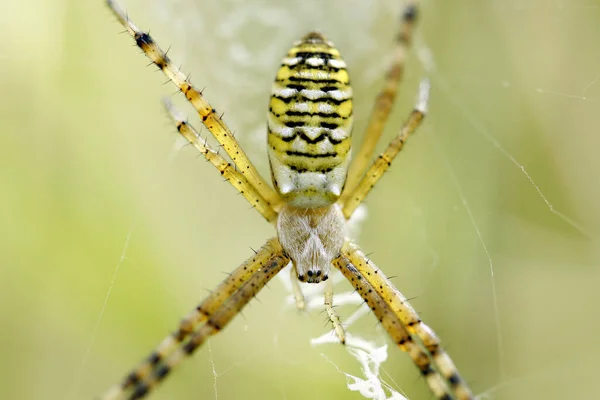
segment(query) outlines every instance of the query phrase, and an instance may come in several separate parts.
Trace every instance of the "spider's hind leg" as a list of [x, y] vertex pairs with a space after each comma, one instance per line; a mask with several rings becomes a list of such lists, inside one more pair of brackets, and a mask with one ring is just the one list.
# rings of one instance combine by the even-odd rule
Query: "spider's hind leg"
[[254, 255], [247, 260], [235, 270], [200, 304], [180, 322], [176, 330], [164, 339], [146, 359], [136, 368], [126, 375], [120, 384], [116, 385], [102, 396], [100, 400], [135, 399], [143, 398], [162, 382], [172, 369], [204, 343], [207, 338], [220, 332], [270, 280], [283, 268], [290, 262], [289, 258], [285, 256], [278, 240], [275, 238], [270, 240]]
[[439, 339], [430, 327], [425, 324], [408, 301], [394, 286], [378, 267], [355, 245], [348, 242], [343, 246], [341, 256], [333, 263], [351, 283], [373, 311], [394, 342], [403, 350], [407, 352], [424, 377], [431, 390], [438, 399], [474, 400], [473, 395], [468, 385], [462, 378], [452, 360], [442, 347]]

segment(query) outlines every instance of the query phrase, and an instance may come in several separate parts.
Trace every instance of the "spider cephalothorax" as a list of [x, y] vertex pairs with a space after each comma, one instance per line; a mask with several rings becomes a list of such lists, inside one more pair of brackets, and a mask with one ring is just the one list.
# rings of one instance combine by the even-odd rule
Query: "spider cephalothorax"
[[331, 263], [339, 254], [345, 239], [345, 228], [346, 222], [339, 207], [335, 204], [328, 207], [306, 209], [287, 206], [280, 211], [277, 226], [279, 240], [287, 255], [291, 258], [299, 280], [314, 283], [327, 280]]

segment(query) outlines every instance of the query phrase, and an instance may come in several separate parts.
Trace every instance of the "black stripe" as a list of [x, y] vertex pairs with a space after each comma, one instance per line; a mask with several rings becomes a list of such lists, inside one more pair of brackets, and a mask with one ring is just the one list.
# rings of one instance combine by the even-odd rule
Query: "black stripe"
[[[291, 170], [301, 174], [302, 173], [312, 172], [316, 172], [327, 173], [332, 171], [334, 169], [331, 167], [326, 167], [320, 166], [316, 168], [309, 168], [301, 167], [293, 165], [288, 165], [288, 166]], [[325, 280], [327, 279], [322, 279]]]
[[[298, 93], [293, 96], [287, 97], [283, 97], [276, 95], [272, 95], [272, 98], [278, 99], [287, 104], [293, 101], [297, 101], [300, 99], [308, 101], [306, 102], [319, 103], [324, 103], [334, 105], [340, 105], [347, 101], [352, 100], [352, 96], [346, 99], [339, 100], [329, 97], [323, 97], [316, 99], [311, 99], [307, 97], [302, 95], [301, 93]], [[334, 90], [338, 90], [336, 87]], [[319, 89], [322, 90], [324, 89]]]
[[285, 121], [284, 124], [287, 127], [293, 128], [296, 127], [301, 127], [306, 125], [306, 122], [302, 121]]
[[[297, 111], [293, 111], [287, 110], [284, 115], [292, 117], [302, 117], [307, 116], [309, 119], [313, 116], [317, 116], [324, 119], [329, 118], [346, 120], [353, 116], [353, 111], [347, 116], [342, 116], [337, 113], [332, 113], [328, 114], [324, 113], [313, 113]], [[307, 121], [280, 121], [288, 127], [297, 127], [307, 125], [312, 125]], [[281, 115], [275, 114], [271, 108], [268, 110], [276, 117], [281, 120]]]
[[336, 86], [326, 86], [321, 88], [322, 91], [326, 92], [338, 90], [340, 89]]
[[304, 132], [300, 131], [299, 130], [298, 135], [301, 139], [309, 144], [316, 144], [322, 141], [323, 141], [329, 137], [328, 133], [324, 132], [322, 133], [314, 139], [310, 139]]
[[286, 155], [290, 156], [294, 156], [310, 158], [324, 158], [337, 157], [337, 153], [327, 153], [323, 154], [313, 153], [307, 153], [295, 151], [292, 151], [288, 150], [287, 152], [286, 150]]
[[295, 64], [290, 65], [283, 63], [281, 64], [280, 68], [287, 68], [291, 71], [308, 70], [312, 69], [314, 70], [337, 73], [341, 71], [346, 71], [346, 67], [335, 67], [328, 64], [327, 60], [324, 60], [324, 64], [316, 66], [308, 63], [306, 59], [302, 59]]
[[323, 132], [318, 136], [314, 139], [312, 139], [305, 134], [305, 133], [300, 130], [295, 130], [292, 136], [284, 137], [279, 136], [272, 132], [269, 133], [275, 135], [285, 142], [290, 142], [294, 140], [298, 137], [309, 144], [316, 144], [328, 138], [330, 143], [334, 145], [340, 144], [344, 139], [335, 139], [330, 136], [328, 129], [324, 128]]
[[324, 140], [329, 137], [328, 133], [326, 132], [321, 133], [321, 134], [314, 139], [309, 138], [305, 133], [300, 130], [296, 130], [293, 135], [289, 137], [282, 137], [281, 139], [285, 142], [290, 142], [299, 137], [304, 141], [308, 143], [309, 144], [316, 144]]
[[319, 83], [336, 84], [347, 85], [350, 83], [346, 82], [340, 81], [336, 79], [312, 79], [290, 76], [287, 80], [294, 82], [308, 82]]
[[332, 113], [313, 112], [297, 111], [287, 110], [284, 115], [291, 116], [299, 116], [297, 117], [308, 116], [312, 117], [317, 116], [323, 118], [344, 118], [340, 116], [340, 114], [334, 112]]
[[327, 129], [331, 129], [331, 130], [335, 129], [339, 127], [339, 125], [335, 123], [321, 122], [320, 121], [320, 126]]
[[298, 91], [299, 93], [299, 91], [307, 89], [304, 85], [296, 84], [290, 84], [286, 86], [286, 87], [290, 89], [294, 89]]
[[321, 52], [313, 51], [315, 52], [310, 52], [298, 51], [300, 52], [292, 53], [294, 57], [298, 57], [302, 59], [312, 58], [317, 57], [315, 58], [320, 58], [326, 61], [337, 57], [329, 53]]

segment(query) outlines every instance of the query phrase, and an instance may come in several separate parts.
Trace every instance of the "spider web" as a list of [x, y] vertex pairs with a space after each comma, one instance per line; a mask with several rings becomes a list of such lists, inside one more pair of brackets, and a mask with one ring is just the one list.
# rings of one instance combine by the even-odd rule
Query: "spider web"
[[[422, 19], [399, 99], [383, 142], [388, 142], [414, 102], [420, 78], [429, 77], [433, 86], [428, 119], [362, 208], [353, 236], [412, 302], [441, 338], [460, 370], [481, 398], [583, 398], [594, 391], [592, 382], [581, 382], [599, 350], [583, 332], [599, 328], [589, 315], [590, 305], [600, 300], [592, 284], [598, 262], [597, 241], [600, 213], [597, 206], [599, 173], [594, 150], [598, 148], [600, 85], [600, 57], [592, 55], [600, 19], [600, 5], [592, 1], [498, 1], [451, 4], [423, 1]], [[176, 141], [177, 157], [163, 154], [143, 199], [142, 209], [134, 211], [116, 271], [110, 264], [110, 284], [82, 356], [80, 373], [69, 393], [76, 398], [103, 349], [109, 346], [115, 365], [130, 367], [130, 358], [144, 355], [188, 310], [231, 269], [273, 233], [204, 166]], [[359, 119], [355, 132], [361, 132], [383, 72], [401, 4], [394, 2], [328, 2], [323, 12], [315, 12], [318, 1], [289, 4], [263, 0], [250, 4], [239, 1], [210, 2], [154, 0], [148, 9], [131, 0], [125, 4], [139, 25], [150, 28], [161, 46], [174, 45], [170, 55], [188, 71], [232, 127], [264, 176], [269, 176], [265, 153], [263, 100], [268, 97], [272, 76], [289, 44], [308, 29], [320, 28], [342, 49], [354, 81]], [[350, 335], [347, 350], [337, 346], [322, 313], [322, 287], [305, 286], [310, 312], [296, 316], [285, 270], [243, 315], [174, 374], [156, 398], [233, 398], [259, 387], [263, 398], [350, 397], [349, 390], [372, 399], [422, 398], [428, 391], [406, 356], [389, 344], [384, 332], [339, 277], [334, 300]], [[142, 255], [147, 240], [159, 246], [151, 269]], [[192, 199], [190, 208], [176, 210], [180, 198]], [[181, 102], [192, 122], [194, 113]], [[129, 355], [126, 362], [118, 354], [125, 351]], [[166, 121], [157, 131], [169, 130]], [[130, 340], [107, 339], [122, 336]]]

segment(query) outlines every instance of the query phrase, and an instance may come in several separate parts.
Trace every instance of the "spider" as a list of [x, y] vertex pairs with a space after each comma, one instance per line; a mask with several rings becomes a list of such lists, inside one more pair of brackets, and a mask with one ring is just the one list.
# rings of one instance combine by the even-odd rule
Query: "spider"
[[283, 60], [272, 88], [267, 117], [268, 127], [267, 142], [273, 189], [259, 174], [218, 113], [173, 63], [147, 32], [140, 31], [114, 0], [107, 0], [107, 4], [144, 53], [178, 88], [197, 111], [203, 123], [227, 154], [229, 162], [210, 146], [169, 102], [166, 107], [179, 133], [211, 163], [277, 231], [277, 235], [237, 268], [202, 302], [182, 320], [176, 330], [164, 339], [145, 360], [102, 396], [102, 399], [137, 399], [145, 397], [160, 384], [179, 363], [203, 344], [207, 338], [220, 332], [267, 283], [288, 264], [292, 264], [293, 290], [297, 308], [304, 308], [304, 299], [298, 281], [312, 283], [325, 282], [324, 306], [339, 340], [343, 345], [347, 337], [333, 306], [333, 284], [328, 279], [331, 265], [338, 269], [365, 301], [397, 346], [408, 354], [421, 373], [434, 396], [439, 399], [473, 399], [473, 395], [432, 329], [425, 324], [405, 298], [358, 246], [347, 239], [345, 233], [347, 221], [388, 168], [408, 138], [422, 122], [426, 113], [429, 85], [426, 80], [421, 83], [417, 104], [385, 151], [371, 165], [371, 157], [389, 115], [403, 73], [406, 50], [411, 41], [418, 10], [416, 2], [409, 2], [402, 13], [400, 30], [396, 39], [393, 61], [385, 77], [385, 83], [375, 102], [363, 143], [356, 157], [350, 162], [353, 115], [353, 95], [346, 66], [338, 50], [320, 32], [310, 32], [293, 45]]

